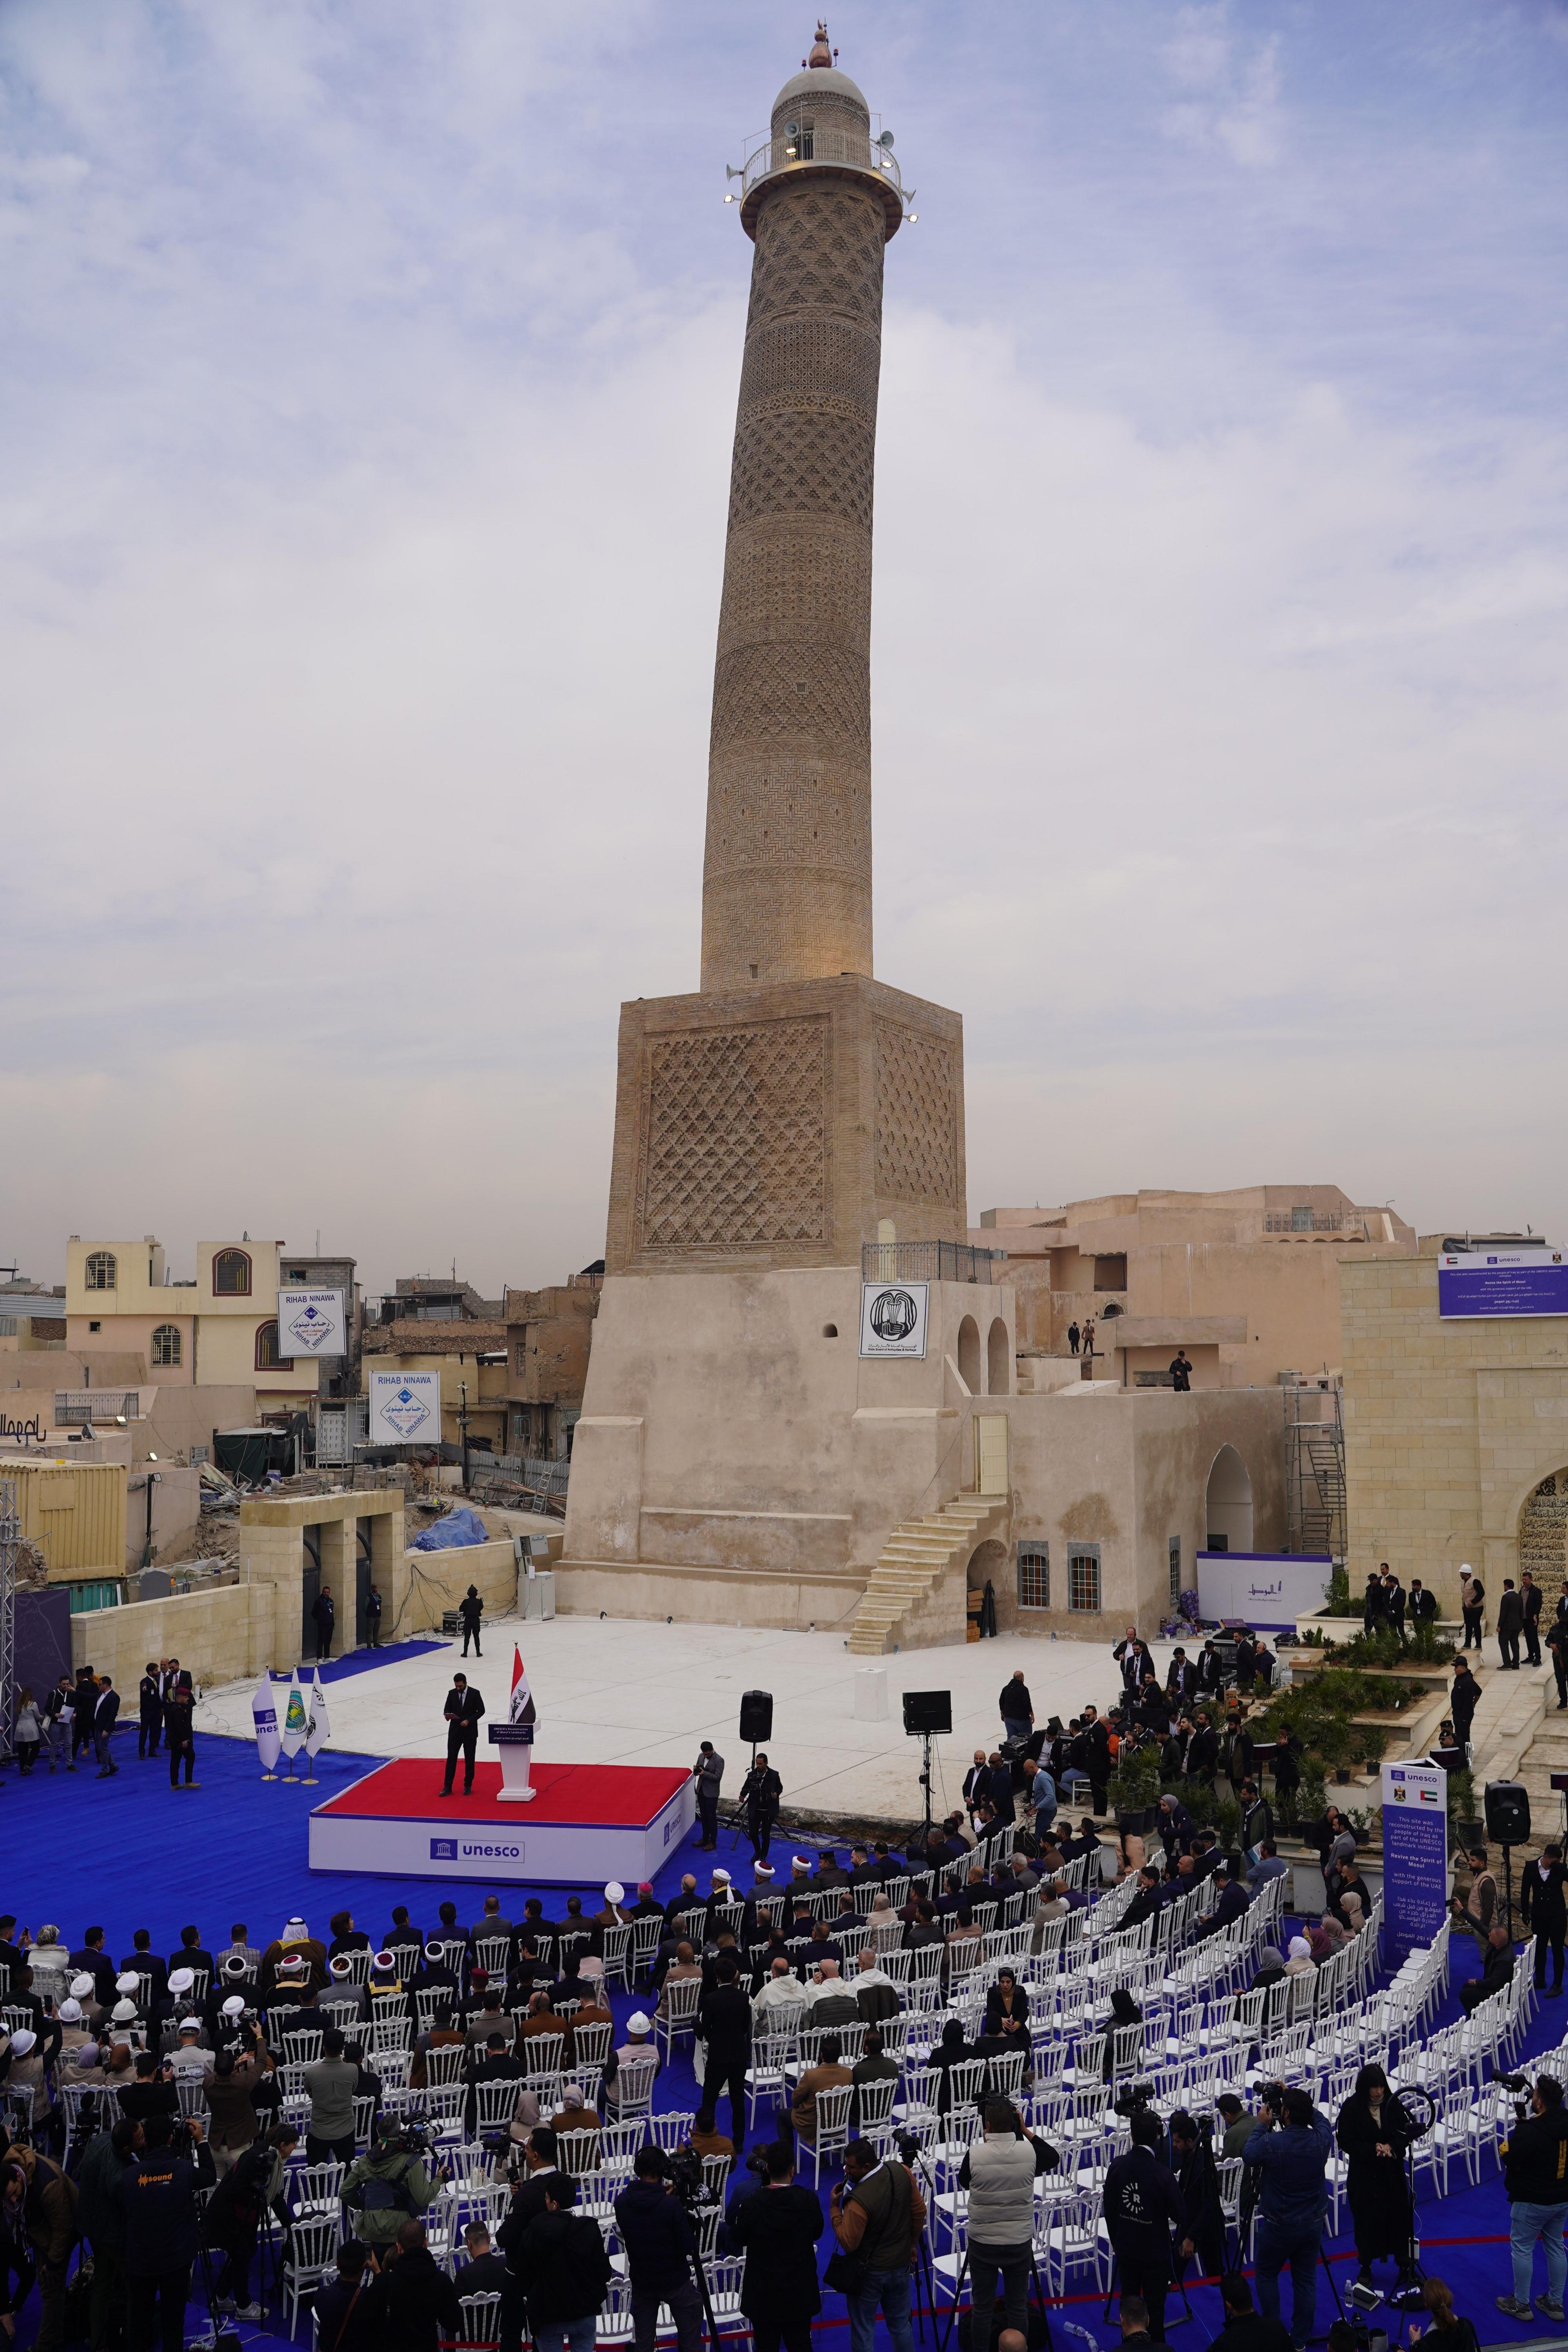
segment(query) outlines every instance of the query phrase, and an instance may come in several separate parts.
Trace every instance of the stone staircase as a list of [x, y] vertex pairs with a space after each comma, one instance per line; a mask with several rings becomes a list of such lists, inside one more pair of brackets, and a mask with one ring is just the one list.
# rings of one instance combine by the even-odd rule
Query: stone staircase
[[[853, 1655], [884, 1655], [903, 1622], [948, 1570], [963, 1567], [977, 1545], [1005, 1526], [1011, 1507], [1008, 1496], [955, 1497], [935, 1511], [896, 1527], [887, 1539], [853, 1619], [846, 1647]], [[963, 1637], [964, 1618], [961, 1601], [956, 1626], [950, 1638], [957, 1640]]]

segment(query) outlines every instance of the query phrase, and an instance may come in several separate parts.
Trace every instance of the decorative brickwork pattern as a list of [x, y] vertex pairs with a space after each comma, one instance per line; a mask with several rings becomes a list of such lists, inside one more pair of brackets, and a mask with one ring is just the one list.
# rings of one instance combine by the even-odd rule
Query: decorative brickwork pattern
[[639, 1247], [671, 1255], [824, 1241], [828, 1232], [828, 1148], [829, 1022], [824, 1017], [762, 1023], [742, 1028], [667, 1037], [651, 1042], [637, 1225]]
[[951, 1204], [957, 1196], [957, 1098], [952, 1049], [947, 1044], [900, 1024], [879, 1020], [875, 1028], [877, 1130], [876, 1185], [882, 1199]]
[[1544, 1593], [1549, 1611], [1568, 1584], [1568, 1473], [1545, 1478], [1528, 1499], [1521, 1512], [1519, 1531], [1519, 1564], [1521, 1571], [1529, 1570]]
[[[872, 971], [869, 643], [875, 437], [886, 214], [881, 195], [851, 173], [792, 173], [765, 193], [754, 220], [755, 254], [733, 457], [725, 575], [715, 674], [704, 876], [702, 973], [703, 991]], [[869, 163], [868, 122], [845, 100], [866, 157]]]

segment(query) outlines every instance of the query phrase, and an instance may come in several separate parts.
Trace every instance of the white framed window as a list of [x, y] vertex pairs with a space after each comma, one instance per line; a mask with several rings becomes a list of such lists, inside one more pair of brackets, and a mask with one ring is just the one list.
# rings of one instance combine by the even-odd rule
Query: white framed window
[[155, 1368], [177, 1368], [182, 1362], [182, 1336], [178, 1328], [171, 1323], [156, 1327], [152, 1335], [152, 1362]]
[[117, 1262], [113, 1254], [107, 1251], [97, 1251], [89, 1254], [86, 1261], [85, 1286], [89, 1291], [113, 1291], [117, 1286]]

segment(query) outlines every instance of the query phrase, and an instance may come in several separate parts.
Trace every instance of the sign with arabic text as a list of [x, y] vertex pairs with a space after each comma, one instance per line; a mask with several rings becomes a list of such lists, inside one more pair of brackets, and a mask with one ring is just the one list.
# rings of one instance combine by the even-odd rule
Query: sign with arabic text
[[1195, 1555], [1199, 1613], [1204, 1620], [1243, 1621], [1256, 1631], [1277, 1633], [1293, 1629], [1299, 1616], [1321, 1609], [1327, 1598], [1332, 1562], [1328, 1556], [1201, 1550]]

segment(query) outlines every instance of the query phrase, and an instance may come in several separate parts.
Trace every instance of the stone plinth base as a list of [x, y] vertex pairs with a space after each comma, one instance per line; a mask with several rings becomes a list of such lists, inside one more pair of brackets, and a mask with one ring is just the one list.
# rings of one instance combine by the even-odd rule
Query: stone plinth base
[[606, 1250], [609, 1274], [705, 1266], [825, 1266], [851, 1265], [888, 1219], [900, 1241], [966, 1239], [962, 1018], [956, 1014], [859, 975], [626, 1003], [621, 1012], [616, 1131]]
[[1010, 1368], [1012, 1292], [979, 1284], [930, 1284], [925, 1359], [861, 1359], [859, 1266], [793, 1270], [711, 1270], [607, 1276], [596, 1323], [584, 1412], [576, 1426], [557, 1605], [574, 1610], [795, 1626], [847, 1622], [893, 1527], [975, 1485], [974, 1399], [957, 1367], [988, 1360]]

